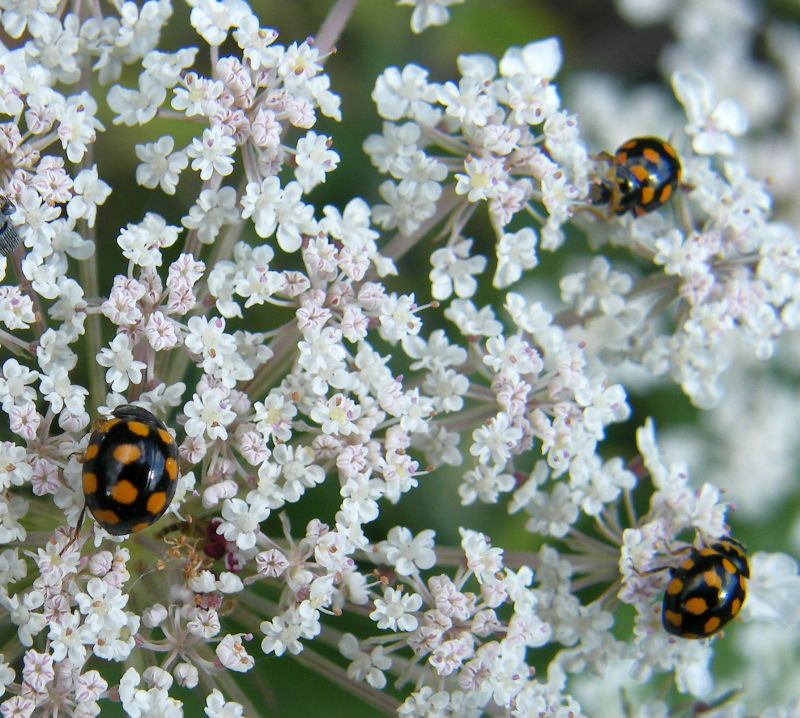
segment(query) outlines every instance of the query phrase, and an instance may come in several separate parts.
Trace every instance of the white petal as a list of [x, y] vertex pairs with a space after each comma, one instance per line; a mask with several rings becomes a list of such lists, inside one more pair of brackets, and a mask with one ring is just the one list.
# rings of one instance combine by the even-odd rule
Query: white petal
[[494, 59], [487, 55], [479, 54], [470, 54], [468, 55], [459, 55], [457, 61], [457, 65], [461, 75], [465, 77], [470, 76], [482, 81], [490, 81], [495, 78], [497, 71], [497, 67]]
[[699, 155], [709, 156], [717, 154], [728, 156], [733, 154], [735, 148], [732, 139], [726, 134], [718, 132], [701, 132], [692, 139], [692, 149]]
[[719, 102], [711, 114], [712, 121], [719, 130], [727, 132], [735, 136], [741, 135], [749, 128], [749, 118], [741, 106], [734, 100], [730, 98], [726, 98]]
[[676, 72], [672, 74], [671, 83], [677, 99], [683, 104], [689, 122], [702, 125], [711, 107], [712, 99], [710, 89], [702, 76], [693, 72]]
[[530, 43], [523, 48], [510, 48], [500, 61], [500, 74], [505, 77], [511, 77], [516, 74], [528, 74], [549, 79], [555, 76], [562, 64], [562, 54], [558, 38], [549, 38], [544, 40]]

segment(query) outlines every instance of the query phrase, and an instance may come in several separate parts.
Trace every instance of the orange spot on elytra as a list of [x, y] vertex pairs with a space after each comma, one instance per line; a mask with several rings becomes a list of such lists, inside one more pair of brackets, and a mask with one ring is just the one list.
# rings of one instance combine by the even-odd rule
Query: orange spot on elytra
[[661, 157], [658, 151], [652, 148], [645, 148], [642, 152], [642, 156], [649, 161], [656, 164], [660, 161]]
[[123, 479], [115, 485], [111, 492], [111, 497], [120, 504], [129, 505], [135, 501], [139, 493], [138, 489], [130, 481]]
[[721, 579], [717, 573], [713, 570], [709, 570], [703, 573], [703, 578], [704, 582], [709, 586], [720, 590], [722, 584]]
[[170, 445], [174, 442], [170, 433], [164, 429], [158, 427], [157, 431], [162, 441], [167, 445]]
[[96, 520], [101, 524], [115, 525], [119, 523], [120, 520], [118, 515], [113, 510], [97, 510], [92, 512]]
[[128, 421], [127, 426], [128, 429], [137, 436], [144, 437], [148, 436], [150, 432], [150, 427], [142, 422], [136, 421]]
[[708, 610], [708, 606], [705, 600], [697, 596], [686, 601], [685, 607], [687, 612], [693, 615], [701, 615]]
[[141, 451], [135, 444], [122, 444], [114, 448], [113, 455], [114, 459], [122, 464], [127, 465], [137, 461], [141, 456]]
[[108, 431], [121, 421], [119, 418], [114, 418], [104, 422], [97, 431], [102, 434], [108, 433]]
[[97, 490], [97, 478], [95, 474], [91, 472], [85, 471], [82, 475], [82, 487], [85, 495], [93, 495]]
[[673, 578], [668, 585], [667, 590], [668, 595], [676, 595], [680, 593], [683, 588], [683, 581], [677, 578]]
[[148, 498], [146, 507], [148, 512], [152, 514], [157, 514], [162, 511], [166, 504], [166, 492], [155, 492]]

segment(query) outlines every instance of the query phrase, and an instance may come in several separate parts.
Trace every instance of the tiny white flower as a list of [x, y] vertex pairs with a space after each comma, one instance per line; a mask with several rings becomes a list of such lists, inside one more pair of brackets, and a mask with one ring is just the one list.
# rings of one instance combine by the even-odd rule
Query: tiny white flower
[[279, 246], [286, 252], [295, 252], [301, 247], [303, 234], [310, 235], [314, 234], [315, 224], [313, 217], [313, 207], [302, 202], [301, 198], [303, 191], [298, 181], [289, 182], [285, 188], [281, 188], [279, 178], [271, 176], [264, 179], [261, 183], [253, 182], [248, 183], [241, 201], [243, 218], [253, 218], [257, 234], [264, 239], [276, 232]]
[[130, 223], [124, 228], [120, 232], [117, 242], [123, 251], [123, 256], [142, 268], [156, 267], [162, 264], [161, 249], [173, 245], [177, 240], [180, 228], [170, 225], [158, 214], [148, 212], [139, 224]]
[[371, 97], [376, 104], [380, 115], [388, 120], [399, 120], [405, 117], [419, 121], [423, 125], [434, 126], [441, 112], [432, 106], [436, 99], [437, 86], [427, 82], [428, 72], [416, 64], [409, 64], [401, 70], [395, 67], [387, 68], [377, 80]]
[[21, 364], [14, 358], [10, 358], [3, 363], [0, 375], [0, 401], [4, 411], [8, 411], [14, 404], [22, 405], [33, 402], [36, 397], [36, 392], [29, 385], [35, 381], [39, 376], [38, 372], [30, 369]]
[[630, 275], [610, 269], [611, 265], [605, 257], [599, 256], [592, 260], [589, 272], [566, 275], [560, 281], [561, 296], [564, 302], [575, 305], [577, 313], [581, 316], [597, 309], [609, 316], [615, 316], [626, 308], [625, 296], [634, 284]]
[[68, 612], [49, 624], [49, 634], [51, 655], [54, 661], [59, 662], [67, 658], [74, 663], [82, 664], [86, 657], [87, 651], [86, 644], [93, 644], [96, 633], [89, 627], [81, 624], [79, 612]]
[[244, 550], [253, 548], [256, 543], [256, 536], [260, 528], [260, 523], [268, 518], [270, 511], [266, 499], [257, 492], [250, 492], [247, 497], [247, 501], [238, 498], [226, 499], [222, 508], [222, 520], [216, 531], [228, 541], [235, 542], [240, 549]]
[[96, 670], [90, 670], [80, 675], [76, 681], [77, 685], [76, 698], [80, 701], [98, 701], [108, 688], [108, 684]]
[[226, 701], [223, 695], [219, 689], [215, 688], [206, 696], [206, 705], [204, 711], [207, 718], [243, 718], [243, 714], [244, 709], [242, 705], [233, 701]]
[[189, 437], [199, 437], [204, 434], [212, 441], [218, 439], [225, 440], [229, 436], [226, 427], [234, 421], [236, 414], [229, 408], [225, 393], [222, 389], [214, 388], [203, 393], [202, 397], [195, 393], [193, 399], [185, 405], [184, 409], [187, 419], [184, 429]]
[[166, 135], [154, 142], [135, 145], [136, 156], [141, 162], [136, 169], [136, 182], [147, 188], [152, 189], [158, 186], [167, 194], [175, 194], [181, 171], [188, 165], [188, 158], [185, 152], [181, 151], [173, 153], [174, 143], [172, 136]]
[[464, 164], [465, 174], [459, 173], [455, 175], [457, 182], [455, 190], [458, 195], [466, 194], [469, 201], [474, 202], [495, 198], [508, 189], [508, 174], [502, 163], [498, 158], [467, 155]]
[[449, 298], [454, 291], [457, 297], [467, 298], [472, 297], [477, 289], [478, 284], [474, 276], [482, 272], [486, 265], [487, 259], [480, 255], [469, 256], [472, 246], [472, 239], [466, 239], [454, 245], [434, 250], [431, 255], [431, 264], [433, 268], [430, 274], [432, 295], [435, 299], [442, 300]]
[[800, 619], [800, 613], [793, 598], [800, 587], [800, 577], [797, 570], [797, 561], [788, 554], [757, 552], [749, 559], [751, 575], [748, 585], [748, 598], [744, 607], [744, 615], [757, 619], [768, 620], [780, 625], [791, 625]]
[[275, 548], [270, 550], [261, 552], [255, 556], [257, 569], [260, 574], [268, 578], [275, 578], [279, 576], [289, 567], [289, 563], [285, 555], [280, 551]]
[[53, 679], [55, 675], [52, 656], [48, 653], [40, 653], [34, 650], [29, 650], [25, 652], [23, 669], [22, 673], [25, 683], [38, 692], [43, 692]]
[[291, 654], [296, 655], [302, 651], [302, 645], [299, 640], [302, 634], [302, 620], [297, 610], [290, 608], [282, 614], [277, 616], [270, 621], [263, 621], [260, 626], [260, 630], [266, 635], [261, 644], [262, 651], [266, 654], [273, 653], [277, 656], [281, 656], [288, 650]]
[[349, 633], [343, 635], [339, 642], [339, 650], [344, 657], [351, 660], [347, 670], [348, 677], [355, 681], [364, 681], [372, 687], [379, 690], [385, 687], [387, 682], [384, 672], [390, 668], [393, 661], [382, 646], [375, 646], [368, 652], [361, 649], [357, 639], [354, 635]]
[[466, 76], [461, 79], [457, 85], [453, 82], [447, 82], [439, 87], [438, 99], [441, 104], [446, 107], [446, 114], [457, 119], [463, 124], [483, 128], [497, 111], [497, 102], [487, 91], [487, 87], [482, 78]]
[[255, 664], [255, 660], [247, 652], [242, 642], [242, 638], [243, 634], [227, 634], [216, 646], [215, 652], [221, 664], [230, 670], [243, 673], [249, 671]]
[[74, 181], [74, 190], [75, 194], [69, 201], [67, 205], [67, 215], [73, 219], [85, 218], [89, 227], [93, 227], [96, 219], [97, 206], [103, 204], [111, 192], [110, 186], [98, 177], [97, 165], [80, 171]]
[[187, 688], [195, 688], [199, 682], [199, 672], [195, 666], [187, 662], [182, 662], [177, 664], [173, 670], [173, 672], [177, 685]]
[[510, 417], [505, 412], [500, 412], [486, 424], [474, 430], [472, 435], [473, 443], [470, 448], [470, 452], [481, 463], [486, 464], [491, 463], [500, 467], [504, 466], [510, 458], [513, 451], [522, 437], [522, 430], [518, 427], [512, 425]]
[[[70, 162], [79, 163], [88, 149], [88, 145], [96, 140], [96, 131], [104, 128], [95, 116], [97, 112], [97, 103], [89, 93], [83, 92], [69, 98], [63, 111], [58, 130], [58, 136]], [[52, 19], [58, 26], [58, 20]]]
[[237, 29], [233, 32], [233, 36], [239, 46], [243, 51], [243, 56], [254, 70], [258, 70], [262, 65], [266, 66], [271, 63], [276, 51], [270, 48], [278, 36], [278, 32], [272, 29], [259, 27], [258, 18], [253, 15], [247, 15], [240, 21]]
[[676, 96], [685, 108], [688, 121], [686, 131], [692, 138], [692, 147], [698, 154], [709, 155], [717, 154], [732, 155], [735, 148], [732, 138], [743, 134], [749, 126], [747, 115], [734, 99], [727, 98], [715, 104], [713, 91], [704, 77], [695, 72], [675, 72], [672, 77], [672, 85]]
[[185, 113], [187, 117], [204, 116], [210, 117], [218, 113], [222, 108], [220, 98], [225, 89], [223, 82], [203, 77], [194, 72], [190, 72], [182, 79], [181, 86], [174, 88], [174, 96], [171, 102], [172, 107], [176, 110]]
[[163, 718], [183, 718], [182, 703], [176, 699], [168, 697], [167, 688], [159, 687], [152, 687], [147, 690], [138, 688], [142, 678], [135, 669], [129, 668], [122, 677], [119, 687], [119, 693], [122, 706], [127, 715], [135, 717], [157, 715]]
[[538, 263], [536, 252], [537, 235], [534, 229], [530, 227], [526, 227], [514, 233], [504, 233], [497, 244], [496, 250], [498, 262], [492, 285], [499, 289], [503, 289], [518, 281], [522, 275], [523, 271], [536, 267]]
[[527, 75], [552, 79], [557, 73], [560, 68], [563, 58], [559, 40], [552, 37], [543, 40], [532, 42], [522, 48], [514, 47], [507, 50], [499, 64], [500, 75], [511, 78], [517, 75]]
[[468, 568], [475, 572], [478, 582], [487, 579], [495, 574], [503, 568], [503, 549], [491, 546], [488, 537], [476, 531], [460, 528], [459, 532], [462, 538], [461, 544], [466, 556]]
[[234, 223], [240, 220], [240, 214], [236, 206], [236, 193], [233, 187], [223, 187], [218, 190], [206, 189], [201, 192], [195, 204], [190, 208], [188, 216], [184, 216], [181, 221], [184, 226], [195, 231], [200, 242], [207, 244], [213, 243], [224, 225]]
[[41, 13], [54, 13], [57, 7], [57, 0], [37, 0], [33, 2], [14, 2], [10, 0], [3, 0], [0, 5], [3, 9], [2, 18], [3, 26], [10, 37], [17, 39], [21, 36], [29, 22], [36, 21]]
[[374, 599], [374, 609], [369, 617], [376, 622], [378, 628], [396, 631], [414, 631], [418, 625], [418, 620], [414, 613], [419, 610], [422, 604], [422, 598], [418, 593], [405, 594], [401, 591], [387, 586], [384, 590], [383, 599]]
[[449, 20], [449, 6], [463, 3], [465, 0], [397, 0], [398, 5], [410, 6], [414, 8], [411, 18], [411, 28], [414, 33], [419, 34], [429, 27], [445, 25]]
[[187, 630], [194, 635], [206, 639], [212, 638], [218, 635], [221, 629], [218, 613], [212, 609], [210, 610], [198, 610], [190, 621], [186, 622]]
[[388, 533], [387, 540], [380, 545], [388, 563], [394, 566], [397, 573], [402, 576], [410, 576], [419, 571], [431, 568], [435, 563], [434, 538], [435, 532], [429, 529], [422, 530], [416, 537], [406, 527], [394, 526]]
[[186, 150], [188, 157], [192, 158], [191, 168], [199, 171], [201, 179], [208, 180], [216, 173], [223, 176], [231, 174], [234, 166], [233, 155], [236, 150], [236, 144], [233, 138], [223, 133], [217, 125], [204, 130], [202, 138], [195, 138]]
[[318, 403], [312, 410], [310, 415], [311, 419], [320, 424], [323, 432], [327, 434], [335, 434], [348, 435], [356, 431], [355, 422], [361, 414], [361, 408], [351, 399], [337, 392], [325, 402]]
[[74, 597], [82, 614], [86, 616], [85, 625], [98, 633], [104, 630], [110, 630], [119, 629], [127, 623], [127, 618], [123, 609], [127, 605], [128, 595], [121, 593], [119, 588], [110, 586], [97, 577], [92, 577], [87, 584], [86, 592], [79, 593]]
[[326, 174], [333, 171], [339, 163], [339, 154], [330, 149], [333, 141], [328, 137], [312, 131], [297, 141], [295, 158], [296, 162], [295, 176], [305, 192], [309, 192], [320, 183], [325, 182]]
[[243, 3], [237, 3], [221, 2], [217, 0], [199, 0], [193, 5], [190, 17], [191, 25], [210, 46], [219, 46], [225, 41], [229, 29], [238, 25], [241, 20], [248, 16], [247, 5]]
[[130, 383], [138, 384], [142, 382], [143, 372], [146, 368], [146, 363], [134, 359], [130, 339], [127, 334], [119, 333], [107, 348], [103, 348], [95, 359], [100, 366], [108, 367], [106, 374], [106, 381], [110, 384], [112, 391], [121, 392], [128, 388]]

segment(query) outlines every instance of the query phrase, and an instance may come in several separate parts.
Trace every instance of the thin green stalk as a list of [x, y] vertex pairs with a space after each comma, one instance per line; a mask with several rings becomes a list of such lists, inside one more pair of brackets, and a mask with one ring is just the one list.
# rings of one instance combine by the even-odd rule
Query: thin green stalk
[[439, 200], [435, 214], [430, 218], [421, 224], [417, 230], [409, 235], [397, 234], [382, 248], [381, 254], [394, 260], [400, 259], [428, 235], [428, 234], [442, 219], [451, 214], [457, 205], [464, 200], [455, 193], [454, 189], [449, 188], [444, 191]]
[[[106, 390], [103, 367], [94, 360], [100, 350], [102, 343], [101, 315], [97, 314], [88, 314], [85, 323], [86, 329], [84, 345], [86, 352], [86, 361], [89, 387], [88, 408], [90, 414], [94, 414], [98, 405], [105, 400]], [[100, 296], [98, 265], [99, 247], [97, 241], [95, 227], [89, 227], [87, 220], [81, 220], [79, 233], [94, 244], [95, 250], [89, 258], [78, 262], [80, 283], [84, 291], [84, 296], [91, 298]], [[84, 63], [81, 71], [80, 90], [91, 92], [92, 72], [90, 65]], [[94, 144], [90, 143], [80, 164], [81, 169], [91, 167], [94, 163]]]
[[326, 678], [336, 685], [342, 687], [346, 686], [348, 691], [358, 697], [366, 703], [390, 716], [396, 715], [400, 702], [381, 691], [374, 689], [363, 683], [352, 681], [347, 675], [346, 670], [320, 655], [306, 648], [304, 651], [293, 657], [300, 663], [321, 676]]

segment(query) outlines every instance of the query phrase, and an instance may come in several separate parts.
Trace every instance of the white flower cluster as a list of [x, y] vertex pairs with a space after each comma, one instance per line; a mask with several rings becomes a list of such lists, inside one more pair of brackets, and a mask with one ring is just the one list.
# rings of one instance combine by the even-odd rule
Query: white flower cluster
[[[0, 50], [0, 177], [23, 245], [0, 263], [0, 346], [0, 404], [12, 434], [0, 449], [0, 602], [17, 634], [20, 654], [0, 656], [0, 712], [5, 716], [68, 713], [89, 718], [115, 699], [129, 716], [184, 716], [173, 687], [203, 690], [207, 718], [259, 714], [253, 700], [225, 673], [251, 673], [261, 655], [306, 655], [325, 675], [348, 676], [356, 695], [407, 718], [492, 715], [581, 717], [585, 712], [571, 690], [579, 675], [629, 661], [639, 682], [657, 672], [674, 673], [677, 692], [705, 699], [715, 688], [708, 666], [714, 644], [669, 638], [658, 624], [665, 560], [694, 531], [705, 541], [727, 534], [726, 504], [711, 484], [695, 491], [683, 466], [661, 458], [649, 420], [637, 435], [642, 468], [601, 450], [609, 426], [630, 419], [630, 399], [615, 373], [622, 362], [675, 380], [698, 406], [716, 404], [734, 337], [765, 359], [781, 334], [797, 327], [800, 268], [795, 233], [770, 219], [770, 196], [730, 155], [747, 122], [737, 103], [715, 100], [709, 83], [691, 70], [673, 75], [673, 88], [689, 120], [677, 140], [684, 180], [670, 207], [640, 218], [608, 216], [590, 200], [592, 183], [608, 175], [607, 160], [591, 156], [574, 112], [563, 109], [554, 79], [562, 63], [560, 44], [552, 38], [509, 49], [498, 62], [484, 54], [459, 57], [459, 79], [435, 83], [418, 63], [384, 70], [371, 93], [384, 127], [363, 145], [383, 179], [375, 206], [358, 196], [319, 208], [308, 197], [340, 164], [333, 138], [314, 129], [321, 116], [340, 121], [340, 102], [323, 67], [333, 47], [308, 40], [283, 46], [243, 0], [188, 0], [190, 24], [204, 46], [159, 51], [161, 32], [174, 13], [170, 0], [113, 3], [112, 10], [73, 14], [52, 0], [0, 1], [0, 21], [19, 47]], [[132, 402], [167, 420], [177, 435], [181, 475], [175, 497], [158, 527], [122, 540], [93, 522], [77, 535], [84, 502], [80, 465], [93, 418]], [[525, 527], [538, 550], [506, 551], [459, 519], [461, 546], [444, 546], [429, 527], [395, 525], [375, 539], [372, 526], [387, 505], [416, 500], [420, 483], [449, 475], [456, 466], [461, 504], [498, 504], [527, 516]], [[189, 201], [173, 221], [155, 211], [119, 218], [115, 244], [96, 236], [97, 217], [111, 191], [94, 162], [97, 132], [136, 132], [156, 121], [160, 132], [131, 148], [138, 186]], [[799, 618], [790, 601], [800, 588], [792, 559], [755, 554], [749, 619]], [[516, 282], [534, 275], [544, 252], [570, 254], [578, 229], [589, 237], [594, 257], [556, 277], [562, 305]], [[399, 0], [412, 7], [412, 30], [445, 23], [454, 0]], [[290, 521], [295, 507], [325, 492], [326, 505], [298, 536]], [[630, 641], [613, 631], [619, 606], [630, 603], [638, 613]], [[335, 620], [346, 612], [371, 621], [363, 636], [342, 632]], [[431, 268], [409, 277], [400, 261], [410, 252], [423, 252]], [[348, 3], [334, 2], [322, 36], [345, 26]], [[110, 685], [103, 661], [141, 665]], [[652, 483], [648, 511], [638, 517], [633, 506], [647, 475]], [[488, 243], [471, 221], [485, 203], [493, 235]], [[119, 84], [125, 65], [140, 65], [134, 88]], [[108, 130], [97, 119], [102, 103], [114, 117]], [[96, 99], [90, 92], [94, 80], [111, 87]], [[136, 551], [148, 556], [149, 570], [139, 571]]]
[[[771, 202], [764, 183], [749, 177], [743, 165], [730, 159], [717, 164], [715, 156], [732, 153], [731, 137], [746, 129], [741, 110], [733, 101], [712, 103], [710, 86], [697, 73], [678, 73], [673, 77], [674, 90], [688, 112], [686, 131], [693, 144], [680, 143], [684, 183], [691, 189], [677, 197], [678, 222], [659, 212], [633, 222], [632, 217], [589, 223], [589, 213], [575, 218], [598, 240], [625, 247], [650, 266], [650, 271], [612, 270], [603, 257], [596, 257], [588, 271], [562, 278], [560, 295], [576, 316], [560, 323], [581, 324], [593, 352], [611, 364], [624, 360], [640, 365], [650, 376], [669, 372], [698, 406], [713, 406], [720, 400], [719, 378], [728, 364], [734, 337], [747, 344], [760, 359], [771, 357], [777, 337], [797, 327], [798, 267], [785, 258], [794, 256], [795, 234], [789, 226], [769, 221]], [[558, 45], [550, 39], [509, 51], [499, 64], [484, 56], [460, 56], [460, 82], [429, 83], [426, 70], [416, 65], [388, 69], [377, 82], [372, 96], [386, 122], [382, 135], [369, 137], [364, 146], [376, 167], [392, 176], [379, 187], [386, 204], [376, 206], [373, 214], [381, 226], [410, 236], [441, 218], [442, 206], [461, 214], [446, 247], [431, 254], [432, 295], [439, 299], [472, 297], [486, 258], [469, 256], [472, 243], [460, 234], [474, 203], [486, 201], [497, 237], [496, 288], [506, 287], [537, 264], [535, 231], [530, 226], [516, 232], [508, 231], [520, 212], [547, 212], [541, 228], [541, 247], [555, 251], [564, 243], [562, 224], [584, 206], [589, 177], [594, 170], [575, 117], [559, 109], [559, 97], [551, 80], [562, 62]], [[675, 324], [669, 334], [653, 318], [653, 310], [670, 305]], [[460, 205], [455, 198], [465, 195], [470, 205]], [[451, 196], [456, 209], [442, 201]]]

